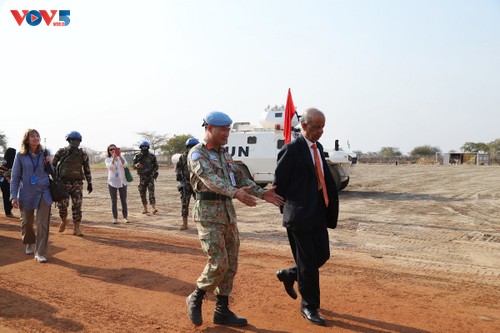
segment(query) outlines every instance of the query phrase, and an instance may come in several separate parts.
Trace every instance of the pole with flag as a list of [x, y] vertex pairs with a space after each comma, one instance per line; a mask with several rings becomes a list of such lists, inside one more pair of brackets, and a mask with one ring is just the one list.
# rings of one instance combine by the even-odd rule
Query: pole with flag
[[295, 108], [293, 102], [290, 88], [289, 87], [285, 111], [284, 126], [284, 132], [285, 144], [289, 143], [291, 140], [292, 124], [291, 126], [293, 116], [295, 115]]

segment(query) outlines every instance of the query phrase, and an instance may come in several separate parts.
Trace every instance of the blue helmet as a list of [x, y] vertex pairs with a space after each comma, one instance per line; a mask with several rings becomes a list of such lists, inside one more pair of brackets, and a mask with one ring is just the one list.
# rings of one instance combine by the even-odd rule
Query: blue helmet
[[198, 144], [199, 142], [199, 140], [193, 137], [191, 138], [189, 138], [186, 142], [186, 148], [189, 148], [194, 146]]
[[139, 146], [139, 148], [146, 147], [148, 147], [149, 149], [150, 145], [149, 142], [145, 140], [141, 142]]
[[76, 139], [82, 141], [82, 137], [80, 133], [76, 131], [74, 131], [70, 132], [70, 133], [66, 135], [66, 140], [69, 141], [73, 139]]
[[232, 121], [232, 119], [226, 114], [222, 112], [218, 111], [212, 111], [207, 114], [203, 120], [204, 120], [202, 126], [210, 125], [215, 126], [223, 126], [223, 127], [231, 125]]

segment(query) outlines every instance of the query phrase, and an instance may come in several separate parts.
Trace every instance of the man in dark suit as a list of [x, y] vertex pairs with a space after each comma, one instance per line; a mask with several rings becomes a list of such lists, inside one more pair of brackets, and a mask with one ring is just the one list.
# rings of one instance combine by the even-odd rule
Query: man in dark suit
[[325, 325], [325, 320], [319, 315], [320, 301], [319, 268], [330, 258], [329, 240], [327, 228], [336, 228], [339, 204], [337, 187], [324, 157], [322, 145], [317, 141], [322, 136], [326, 118], [322, 112], [313, 108], [305, 110], [300, 119], [302, 130], [302, 135], [282, 148], [278, 155], [278, 160], [274, 182], [276, 192], [286, 200], [282, 208], [283, 218], [283, 226], [287, 228], [288, 237], [291, 249], [296, 265], [287, 269], [280, 270], [276, 273], [279, 280], [284, 283], [285, 290], [293, 299], [298, 298], [294, 288], [294, 282], [298, 281], [298, 289], [302, 297], [301, 308], [301, 315], [310, 322], [317, 325]]

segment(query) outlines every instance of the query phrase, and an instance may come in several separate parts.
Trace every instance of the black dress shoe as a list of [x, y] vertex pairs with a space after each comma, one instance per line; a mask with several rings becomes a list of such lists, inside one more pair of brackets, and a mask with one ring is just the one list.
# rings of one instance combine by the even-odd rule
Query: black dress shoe
[[325, 320], [321, 317], [320, 316], [317, 310], [310, 310], [306, 308], [301, 308], [301, 315], [314, 325], [325, 326]]
[[294, 289], [294, 283], [295, 281], [288, 276], [284, 270], [278, 270], [276, 273], [277, 278], [284, 284], [284, 287], [288, 295], [293, 299], [297, 299], [297, 294], [295, 290]]

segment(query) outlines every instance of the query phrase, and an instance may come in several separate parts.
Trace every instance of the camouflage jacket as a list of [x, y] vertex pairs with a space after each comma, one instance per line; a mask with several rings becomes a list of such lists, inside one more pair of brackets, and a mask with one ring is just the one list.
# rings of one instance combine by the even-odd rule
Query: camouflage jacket
[[188, 159], [188, 151], [186, 151], [180, 156], [175, 168], [176, 177], [177, 181], [182, 182], [189, 182], [190, 180], [187, 157]]
[[54, 156], [52, 163], [59, 177], [60, 177], [64, 180], [80, 180], [86, 179], [87, 183], [91, 183], [92, 181], [91, 171], [89, 162], [89, 158], [86, 152], [81, 148], [64, 147], [58, 150]]
[[[138, 175], [142, 177], [152, 177], [156, 179], [158, 172], [158, 165], [157, 160], [154, 154], [148, 152], [147, 154], [139, 153], [134, 156], [133, 162], [133, 166], [137, 171]], [[138, 167], [139, 164], [142, 164], [142, 167]]]
[[[190, 181], [194, 192], [212, 192], [221, 194], [230, 198], [233, 198], [238, 188], [246, 186], [251, 186], [253, 195], [261, 198], [265, 191], [251, 180], [246, 177], [227, 151], [221, 146], [217, 152], [209, 143], [201, 142], [191, 149], [188, 155], [188, 165], [190, 173]], [[194, 219], [202, 224], [211, 223], [236, 223], [236, 215], [232, 200], [231, 199], [226, 201], [196, 200], [193, 207]], [[231, 178], [235, 178], [233, 183]]]

